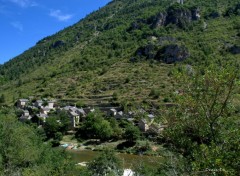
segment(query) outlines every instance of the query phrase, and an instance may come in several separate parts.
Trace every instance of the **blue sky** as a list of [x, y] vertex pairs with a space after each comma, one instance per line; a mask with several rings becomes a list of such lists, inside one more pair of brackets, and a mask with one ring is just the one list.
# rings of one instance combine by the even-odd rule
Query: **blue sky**
[[0, 31], [0, 64], [2, 64], [10, 59], [15, 57], [36, 44], [36, 42], [45, 37], [53, 34], [64, 28], [69, 26], [77, 22], [88, 14], [95, 10], [97, 10], [112, 0], [0, 0], [0, 22], [1, 26]]

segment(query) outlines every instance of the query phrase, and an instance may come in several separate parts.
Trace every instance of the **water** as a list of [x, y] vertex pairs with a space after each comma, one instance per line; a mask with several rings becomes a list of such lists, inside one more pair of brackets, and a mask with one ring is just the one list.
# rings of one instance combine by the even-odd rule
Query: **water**
[[[135, 168], [133, 167], [139, 165], [143, 164], [154, 167], [156, 164], [160, 163], [161, 159], [161, 157], [150, 156], [142, 155], [136, 155], [120, 153], [117, 153], [117, 156], [122, 160], [124, 168]], [[77, 163], [86, 162], [90, 162], [100, 154], [100, 152], [93, 151], [89, 150], [67, 150], [67, 154], [68, 152], [72, 157], [73, 160]]]

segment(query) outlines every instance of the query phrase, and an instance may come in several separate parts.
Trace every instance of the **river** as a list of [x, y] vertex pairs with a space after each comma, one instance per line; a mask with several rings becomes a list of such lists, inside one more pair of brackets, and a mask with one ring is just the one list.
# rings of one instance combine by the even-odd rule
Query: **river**
[[[161, 157], [150, 156], [144, 155], [135, 155], [122, 153], [118, 153], [117, 156], [122, 160], [124, 168], [135, 168], [133, 167], [139, 165], [143, 164], [147, 165], [151, 167], [151, 166], [155, 167], [154, 166], [161, 161]], [[87, 162], [91, 161], [96, 157], [98, 156], [100, 152], [88, 150], [67, 150], [67, 154], [68, 152], [72, 157], [73, 160], [77, 162], [75, 163]]]

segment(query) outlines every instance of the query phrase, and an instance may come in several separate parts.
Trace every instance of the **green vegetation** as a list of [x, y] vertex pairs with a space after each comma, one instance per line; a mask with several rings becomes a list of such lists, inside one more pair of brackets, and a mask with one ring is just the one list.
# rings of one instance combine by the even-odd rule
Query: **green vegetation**
[[1, 109], [0, 114], [0, 152], [0, 175], [37, 175], [41, 176], [46, 175], [69, 175], [73, 174], [74, 170], [74, 165], [72, 165], [70, 160], [67, 158], [65, 153], [61, 150], [56, 149], [52, 149], [50, 145], [44, 144], [36, 130], [28, 125], [18, 122], [15, 118], [14, 113], [11, 112], [11, 109]]
[[[172, 0], [114, 0], [105, 7], [89, 15], [78, 23], [40, 41], [32, 48], [5, 64], [0, 66], [0, 106], [13, 105], [17, 99], [33, 95], [38, 98], [54, 98], [62, 100], [62, 104], [69, 102], [79, 107], [86, 106], [98, 106], [121, 105], [124, 110], [145, 108], [156, 112], [156, 121], [163, 125], [165, 129], [158, 135], [152, 139], [159, 144], [164, 146], [166, 150], [160, 151], [166, 162], [157, 164], [155, 169], [140, 165], [135, 171], [141, 175], [239, 175], [240, 157], [239, 105], [240, 101], [239, 77], [240, 31], [239, 0], [187, 0], [181, 5]], [[12, 175], [19, 173], [23, 175], [64, 175], [69, 174], [71, 165], [62, 152], [51, 149], [47, 142], [57, 146], [69, 127], [66, 113], [52, 114], [46, 121], [45, 128], [36, 130], [30, 125], [18, 123], [11, 115], [6, 115], [9, 110], [3, 109], [1, 113], [0, 130], [0, 169], [3, 174]], [[143, 138], [136, 127], [125, 121], [117, 122], [110, 118], [104, 117], [99, 111], [87, 115], [86, 120], [80, 127], [75, 137], [80, 140], [92, 138], [101, 140], [100, 142], [123, 139], [127, 140], [116, 147], [120, 149], [127, 147], [126, 151], [132, 148], [127, 144], [132, 143], [137, 151], [150, 150], [149, 144], [139, 145], [139, 150], [137, 148], [139, 138]], [[119, 166], [117, 160], [112, 153], [107, 152], [90, 164], [88, 168], [81, 170], [85, 174], [113, 174]]]
[[135, 142], [136, 140], [140, 138], [140, 132], [138, 128], [132, 125], [128, 125], [126, 128], [124, 135], [124, 137], [127, 141], [131, 142]]
[[239, 121], [239, 113], [234, 106], [235, 93], [239, 91], [238, 87], [239, 81], [238, 79], [239, 75], [238, 67], [233, 64], [229, 64], [224, 66], [209, 65], [206, 69], [195, 69], [193, 74], [189, 74], [187, 70], [178, 71], [176, 75], [177, 79], [181, 85], [183, 93], [175, 95], [175, 101], [177, 105], [166, 110], [162, 117], [168, 121], [168, 126], [159, 137], [158, 141], [164, 145], [167, 150], [160, 152], [164, 158], [164, 162], [157, 165], [153, 168], [144, 165], [140, 165], [135, 168], [136, 173], [143, 175], [231, 175], [239, 175], [240, 158], [236, 157], [240, 154], [239, 142], [240, 130], [238, 129]]
[[107, 117], [103, 117], [103, 114], [98, 110], [88, 114], [85, 120], [82, 124], [80, 128], [78, 130], [76, 134], [76, 138], [80, 141], [83, 139], [100, 139], [102, 143], [103, 142], [111, 139], [116, 140], [122, 139], [123, 138], [130, 142], [134, 142], [140, 138], [140, 130], [135, 126], [131, 123], [130, 123], [125, 120], [124, 121], [125, 126], [121, 129], [120, 124], [122, 122], [117, 122], [117, 120], [111, 117], [105, 118]]
[[117, 176], [121, 176], [123, 172], [121, 168], [121, 166], [120, 159], [116, 156], [115, 155], [113, 151], [105, 150], [103, 153], [92, 162], [89, 164], [88, 169], [90, 172], [91, 170], [91, 175], [108, 175]]
[[[175, 66], [160, 63], [152, 59], [145, 60], [143, 56], [136, 62], [130, 62], [132, 58], [138, 59], [135, 55], [138, 48], [151, 44], [155, 50], [148, 53], [154, 56], [157, 52], [169, 45], [175, 44], [186, 47], [190, 55], [184, 62], [193, 66], [202, 66], [207, 65], [210, 60], [225, 62], [229, 60], [235, 60], [239, 56], [229, 53], [229, 45], [239, 45], [239, 16], [235, 13], [229, 17], [224, 15], [230, 8], [237, 9], [237, 0], [219, 1], [186, 1], [183, 6], [175, 4], [171, 5], [173, 1], [165, 0], [160, 0], [148, 1], [144, 0], [130, 1], [123, 0], [111, 2], [105, 7], [89, 15], [78, 23], [63, 30], [52, 36], [47, 37], [39, 41], [35, 46], [14, 59], [1, 66], [0, 71], [0, 78], [1, 82], [0, 91], [3, 92], [6, 98], [6, 103], [11, 104], [19, 98], [26, 97], [33, 95], [41, 97], [51, 97], [84, 102], [84, 105], [96, 105], [98, 101], [106, 103], [112, 103], [110, 100], [96, 99], [90, 96], [94, 95], [98, 96], [101, 95], [110, 96], [114, 94], [113, 103], [119, 103], [121, 104], [125, 102], [140, 103], [144, 101], [151, 105], [152, 103], [157, 104], [163, 103], [164, 98], [177, 89], [173, 79], [169, 74]], [[167, 13], [172, 14], [170, 22], [177, 17], [178, 13], [185, 11], [189, 15], [197, 6], [200, 10], [201, 19], [190, 22], [185, 19], [179, 19], [181, 25], [187, 23], [187, 27], [181, 28], [177, 24], [171, 23], [165, 26], [153, 27], [152, 25], [158, 18], [158, 13]], [[210, 12], [216, 12], [220, 15], [218, 18], [209, 18]], [[153, 89], [157, 91], [155, 96], [150, 96], [146, 99]]]
[[83, 169], [79, 170], [79, 175], [84, 176], [96, 176], [100, 175], [115, 176], [122, 176], [123, 172], [122, 166], [121, 164], [121, 160], [117, 157], [113, 151], [106, 149], [104, 151], [91, 162], [90, 162], [86, 168], [81, 168]]
[[237, 127], [238, 122], [237, 117], [240, 115], [235, 113], [235, 109], [232, 103], [237, 86], [240, 82], [236, 79], [239, 75], [238, 67], [235, 67], [232, 63], [227, 66], [218, 67], [211, 65], [204, 70], [195, 70], [195, 74], [191, 76], [184, 74], [179, 75], [182, 81], [184, 95], [178, 96], [176, 101], [180, 105], [173, 110], [168, 124], [169, 126], [164, 133], [165, 136], [172, 145], [174, 150], [186, 157], [191, 165], [192, 170], [196, 172], [206, 171], [206, 168], [213, 168], [224, 174], [231, 175], [235, 175], [239, 174], [238, 168], [240, 163], [240, 160], [235, 157], [240, 154], [239, 146], [235, 144], [240, 142], [239, 139], [240, 132]]
[[113, 130], [108, 121], [104, 119], [100, 111], [95, 111], [97, 112], [92, 112], [88, 114], [85, 121], [82, 126], [77, 133], [77, 137], [79, 138], [83, 138], [88, 139], [95, 138], [103, 140], [106, 140], [111, 138], [113, 134]]

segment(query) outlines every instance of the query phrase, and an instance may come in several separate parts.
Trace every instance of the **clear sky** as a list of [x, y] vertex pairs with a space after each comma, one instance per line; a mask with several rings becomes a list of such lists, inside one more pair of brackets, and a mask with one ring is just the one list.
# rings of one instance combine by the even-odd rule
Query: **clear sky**
[[2, 64], [10, 59], [15, 57], [36, 44], [36, 42], [45, 37], [53, 34], [64, 28], [69, 26], [77, 22], [88, 14], [95, 10], [97, 10], [112, 0], [0, 0], [0, 64]]

